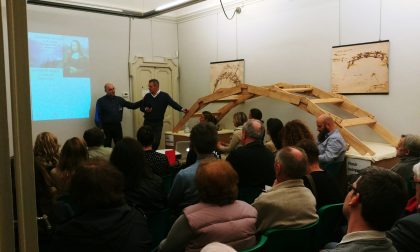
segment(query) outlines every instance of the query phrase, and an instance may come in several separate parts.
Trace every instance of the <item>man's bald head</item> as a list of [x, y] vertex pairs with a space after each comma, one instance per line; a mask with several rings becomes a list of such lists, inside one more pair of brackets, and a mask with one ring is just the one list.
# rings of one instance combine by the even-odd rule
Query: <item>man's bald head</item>
[[320, 133], [325, 130], [329, 132], [333, 131], [334, 130], [336, 126], [334, 121], [332, 117], [330, 115], [326, 114], [321, 114], [323, 115], [318, 116], [317, 120], [316, 118], [317, 129]]
[[276, 171], [276, 177], [282, 179], [280, 180], [285, 180], [285, 178], [290, 179], [299, 179], [303, 177], [306, 173], [307, 169], [307, 157], [304, 151], [298, 148], [292, 147], [283, 147], [277, 154], [275, 159]]
[[107, 83], [104, 85], [104, 89], [107, 95], [115, 96], [115, 88], [113, 84], [111, 83]]

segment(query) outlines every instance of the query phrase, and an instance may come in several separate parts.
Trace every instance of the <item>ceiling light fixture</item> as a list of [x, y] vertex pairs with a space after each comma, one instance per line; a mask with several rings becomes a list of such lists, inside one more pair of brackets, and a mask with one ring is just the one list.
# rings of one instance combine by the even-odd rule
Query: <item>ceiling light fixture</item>
[[178, 5], [188, 2], [188, 0], [179, 0], [175, 1], [165, 4], [162, 5], [157, 7], [155, 10], [156, 11], [160, 11], [165, 10]]
[[68, 9], [78, 10], [83, 11], [113, 15], [129, 17], [134, 18], [140, 18], [140, 19], [153, 17], [172, 11], [192, 5], [206, 0], [179, 0], [157, 7], [156, 9], [145, 12], [140, 12], [129, 10], [121, 9], [113, 7], [93, 5], [80, 2], [63, 0], [59, 1], [47, 0], [27, 0], [28, 4], [38, 5]]

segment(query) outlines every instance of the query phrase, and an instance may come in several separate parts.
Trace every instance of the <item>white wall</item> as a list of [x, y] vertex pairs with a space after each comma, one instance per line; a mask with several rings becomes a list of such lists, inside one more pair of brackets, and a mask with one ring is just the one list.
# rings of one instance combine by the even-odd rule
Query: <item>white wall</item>
[[[180, 23], [178, 29], [181, 76], [181, 103], [192, 104], [196, 99], [209, 93], [210, 69], [209, 65], [210, 61], [229, 60], [240, 58], [245, 59], [245, 82], [259, 86], [280, 82], [312, 84], [324, 90], [330, 90], [331, 60], [331, 46], [373, 41], [389, 39], [391, 44], [389, 77], [390, 89], [389, 95], [352, 95], [347, 96], [362, 108], [376, 116], [379, 122], [396, 135], [403, 133], [411, 133], [420, 134], [420, 118], [419, 113], [420, 99], [416, 99], [419, 93], [418, 83], [420, 72], [419, 46], [418, 41], [420, 37], [420, 2], [413, 0], [316, 0], [261, 0], [242, 6], [242, 13], [231, 21], [227, 21], [222, 12], [212, 13]], [[287, 104], [262, 98], [248, 102], [239, 109], [246, 111], [253, 106], [263, 109], [264, 118], [278, 117], [284, 122], [297, 118], [305, 121], [315, 130], [314, 117]], [[359, 130], [363, 138], [370, 139], [369, 131]], [[227, 120], [232, 120], [229, 114]]]
[[[175, 58], [177, 50], [177, 24], [150, 20], [137, 20], [121, 17], [61, 9], [28, 5], [28, 30], [32, 32], [49, 33], [89, 37], [91, 70], [91, 90], [92, 94], [90, 118], [81, 120], [69, 120], [41, 121], [33, 122], [33, 140], [41, 131], [50, 131], [57, 135], [61, 144], [71, 137], [75, 136], [82, 137], [84, 130], [94, 126], [93, 120], [96, 100], [105, 94], [103, 86], [107, 82], [115, 83], [116, 94], [121, 96], [124, 91], [130, 93], [130, 89], [128, 65], [129, 60], [136, 56], [150, 57], [151, 60], [158, 60], [162, 57]], [[122, 123], [124, 136], [134, 136], [132, 110], [125, 109]], [[68, 92], [72, 92], [70, 86]]]

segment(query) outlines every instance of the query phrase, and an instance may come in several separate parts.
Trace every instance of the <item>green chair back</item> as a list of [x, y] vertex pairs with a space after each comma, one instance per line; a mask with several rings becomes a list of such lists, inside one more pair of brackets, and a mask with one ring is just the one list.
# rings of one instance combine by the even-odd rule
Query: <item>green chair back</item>
[[316, 240], [315, 231], [319, 221], [313, 223], [303, 227], [295, 228], [270, 228], [262, 234], [267, 237], [267, 241], [264, 247], [264, 252], [294, 251], [304, 252], [308, 251], [309, 252], [316, 251]]
[[317, 238], [318, 248], [322, 248], [326, 243], [331, 242], [338, 242], [342, 239], [341, 226], [345, 223], [345, 219], [342, 212], [343, 203], [339, 203], [337, 204], [325, 205], [318, 210], [319, 222], [316, 231]]
[[264, 251], [265, 245], [267, 241], [267, 237], [265, 235], [261, 235], [261, 236], [258, 243], [254, 246], [250, 248], [242, 250], [239, 251], [241, 252], [260, 252]]

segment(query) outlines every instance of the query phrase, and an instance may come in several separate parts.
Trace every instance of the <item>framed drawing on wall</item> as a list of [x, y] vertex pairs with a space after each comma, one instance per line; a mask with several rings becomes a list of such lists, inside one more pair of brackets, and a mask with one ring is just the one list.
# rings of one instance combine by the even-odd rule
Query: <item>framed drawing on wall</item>
[[210, 84], [211, 92], [213, 93], [217, 90], [221, 88], [227, 88], [234, 87], [244, 82], [244, 59], [237, 60], [228, 61], [214, 62], [210, 62], [211, 76], [211, 80]]
[[356, 44], [333, 47], [332, 54], [332, 61], [331, 92], [345, 94], [365, 94], [369, 93], [376, 94], [387, 94], [389, 91], [389, 80], [388, 76], [389, 68], [389, 40], [383, 41]]

